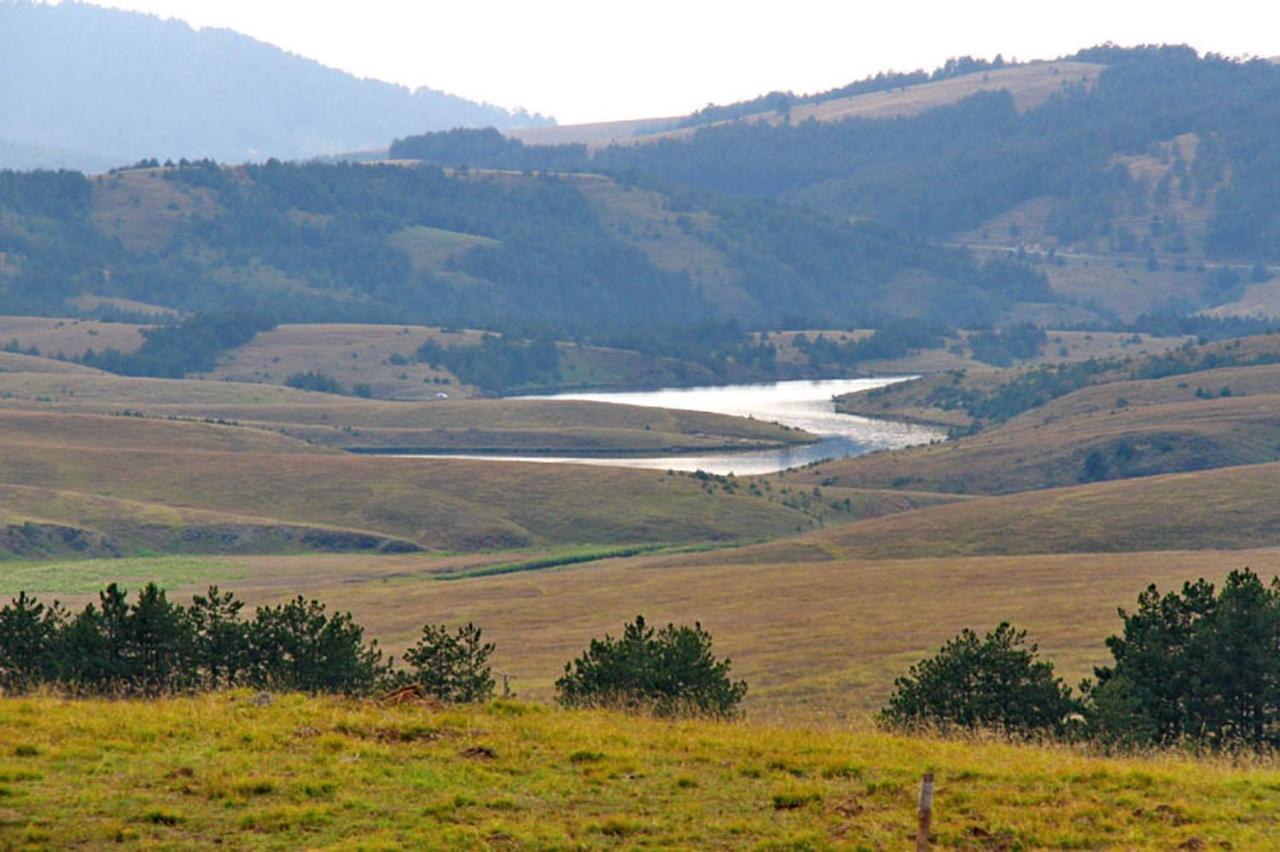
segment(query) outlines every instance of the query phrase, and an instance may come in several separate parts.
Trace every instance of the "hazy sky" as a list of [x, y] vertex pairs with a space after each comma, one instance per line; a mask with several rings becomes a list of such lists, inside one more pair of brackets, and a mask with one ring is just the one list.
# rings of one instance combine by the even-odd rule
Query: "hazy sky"
[[712, 102], [727, 103], [779, 88], [805, 92], [835, 87], [881, 70], [931, 69], [954, 55], [1050, 58], [1108, 40], [1122, 44], [1175, 42], [1230, 55], [1280, 56], [1280, 5], [1273, 0], [1195, 2], [1132, 0], [1082, 0], [1049, 3], [1038, 0], [954, 0], [847, 2], [724, 0], [648, 0], [625, 3], [607, 0], [417, 0], [350, 0], [93, 0], [99, 4], [184, 19], [194, 25], [227, 27], [350, 72], [416, 87], [424, 85], [492, 103], [555, 115], [563, 123], [681, 114]]

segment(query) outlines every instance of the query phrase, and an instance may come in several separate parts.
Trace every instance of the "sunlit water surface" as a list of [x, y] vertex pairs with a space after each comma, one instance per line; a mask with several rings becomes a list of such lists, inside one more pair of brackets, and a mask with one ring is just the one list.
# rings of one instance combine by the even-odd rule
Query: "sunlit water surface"
[[454, 458], [480, 458], [503, 461], [571, 463], [682, 471], [704, 470], [710, 473], [744, 475], [768, 473], [827, 459], [859, 455], [878, 450], [899, 448], [943, 438], [945, 433], [929, 427], [866, 418], [836, 413], [832, 397], [842, 394], [884, 386], [906, 379], [902, 377], [801, 381], [608, 393], [567, 393], [535, 398], [542, 399], [591, 401], [720, 413], [777, 422], [806, 431], [822, 439], [816, 443], [771, 450], [626, 456], [573, 456], [434, 453], [431, 457]]

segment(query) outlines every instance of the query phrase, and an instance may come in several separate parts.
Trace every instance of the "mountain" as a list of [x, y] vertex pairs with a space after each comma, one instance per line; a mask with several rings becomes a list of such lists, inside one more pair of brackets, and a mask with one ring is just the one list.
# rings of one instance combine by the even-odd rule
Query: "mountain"
[[545, 119], [427, 89], [416, 90], [353, 76], [227, 30], [194, 30], [183, 22], [69, 2], [54, 6], [22, 0], [0, 0], [0, 168], [70, 167], [96, 171], [145, 158], [211, 157], [224, 162], [303, 158], [381, 146], [396, 135], [462, 126], [512, 127], [550, 123]]
[[733, 195], [768, 198], [849, 220], [876, 220], [925, 237], [997, 252], [1039, 256], [1057, 296], [1087, 309], [1099, 321], [1126, 320], [1158, 310], [1280, 315], [1280, 283], [1273, 276], [1280, 261], [1280, 161], [1272, 140], [1280, 119], [1280, 66], [1265, 60], [1235, 60], [1178, 46], [1117, 47], [1105, 44], [1057, 61], [1012, 65], [959, 60], [931, 74], [884, 75], [815, 96], [775, 93], [741, 104], [710, 108], [685, 119], [514, 132], [503, 147], [482, 133], [429, 134], [396, 141], [390, 154], [442, 164], [643, 174], [662, 182]]

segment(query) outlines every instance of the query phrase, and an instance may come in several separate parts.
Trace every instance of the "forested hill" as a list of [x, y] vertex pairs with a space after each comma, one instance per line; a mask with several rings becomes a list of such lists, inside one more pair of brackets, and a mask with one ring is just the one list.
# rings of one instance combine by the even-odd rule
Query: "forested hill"
[[[401, 140], [392, 147], [392, 156], [510, 168], [551, 168], [644, 173], [666, 181], [745, 196], [771, 197], [838, 216], [869, 218], [937, 238], [972, 232], [1015, 229], [1033, 224], [1036, 236], [1059, 246], [1258, 261], [1280, 259], [1280, 149], [1274, 143], [1280, 121], [1280, 67], [1264, 60], [1236, 61], [1179, 47], [1103, 48], [1083, 50], [1063, 66], [1101, 68], [1100, 75], [1059, 74], [1056, 92], [1037, 103], [1022, 102], [1007, 90], [977, 91], [989, 70], [970, 74], [976, 94], [927, 109], [886, 110], [894, 116], [794, 121], [796, 100], [765, 98], [740, 107], [717, 108], [705, 118], [720, 119], [767, 105], [779, 112], [770, 120], [728, 121], [591, 152], [582, 146], [527, 147], [513, 141], [498, 147], [489, 135], [431, 135]], [[901, 99], [919, 98], [925, 81], [904, 80]], [[1000, 71], [1013, 77], [1037, 65]]]
[[182, 22], [68, 2], [54, 5], [17, 0], [0, 0], [0, 167], [70, 167], [101, 171], [146, 157], [210, 157], [229, 162], [264, 159], [307, 157], [385, 145], [387, 139], [407, 133], [461, 126], [511, 127], [546, 121], [427, 89], [416, 90], [354, 77], [227, 30], [194, 30]]
[[995, 322], [1018, 303], [1049, 300], [1042, 274], [1014, 261], [976, 262], [964, 251], [941, 248], [881, 225], [851, 225], [767, 202], [727, 199], [690, 191], [664, 192], [595, 175], [555, 176], [472, 171], [452, 173], [430, 166], [270, 163], [229, 169], [204, 161], [167, 167], [153, 161], [97, 178], [70, 172], [0, 172], [0, 313], [66, 314], [70, 298], [90, 294], [196, 311], [259, 308], [279, 320], [412, 322], [494, 328], [536, 326], [564, 331], [637, 326], [668, 327], [731, 320], [756, 327], [865, 325], [904, 315], [957, 323]]

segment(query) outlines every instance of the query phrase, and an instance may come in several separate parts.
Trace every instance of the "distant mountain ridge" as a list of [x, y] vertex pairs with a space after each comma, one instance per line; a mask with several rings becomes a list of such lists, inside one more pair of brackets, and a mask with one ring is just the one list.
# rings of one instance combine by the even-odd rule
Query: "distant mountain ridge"
[[381, 146], [396, 135], [465, 126], [519, 127], [550, 124], [552, 120], [427, 89], [416, 89], [356, 77], [228, 30], [196, 30], [180, 21], [74, 3], [53, 6], [24, 0], [0, 0], [0, 168], [69, 167], [96, 171], [146, 158], [211, 158], [232, 163], [270, 158], [297, 159]]

